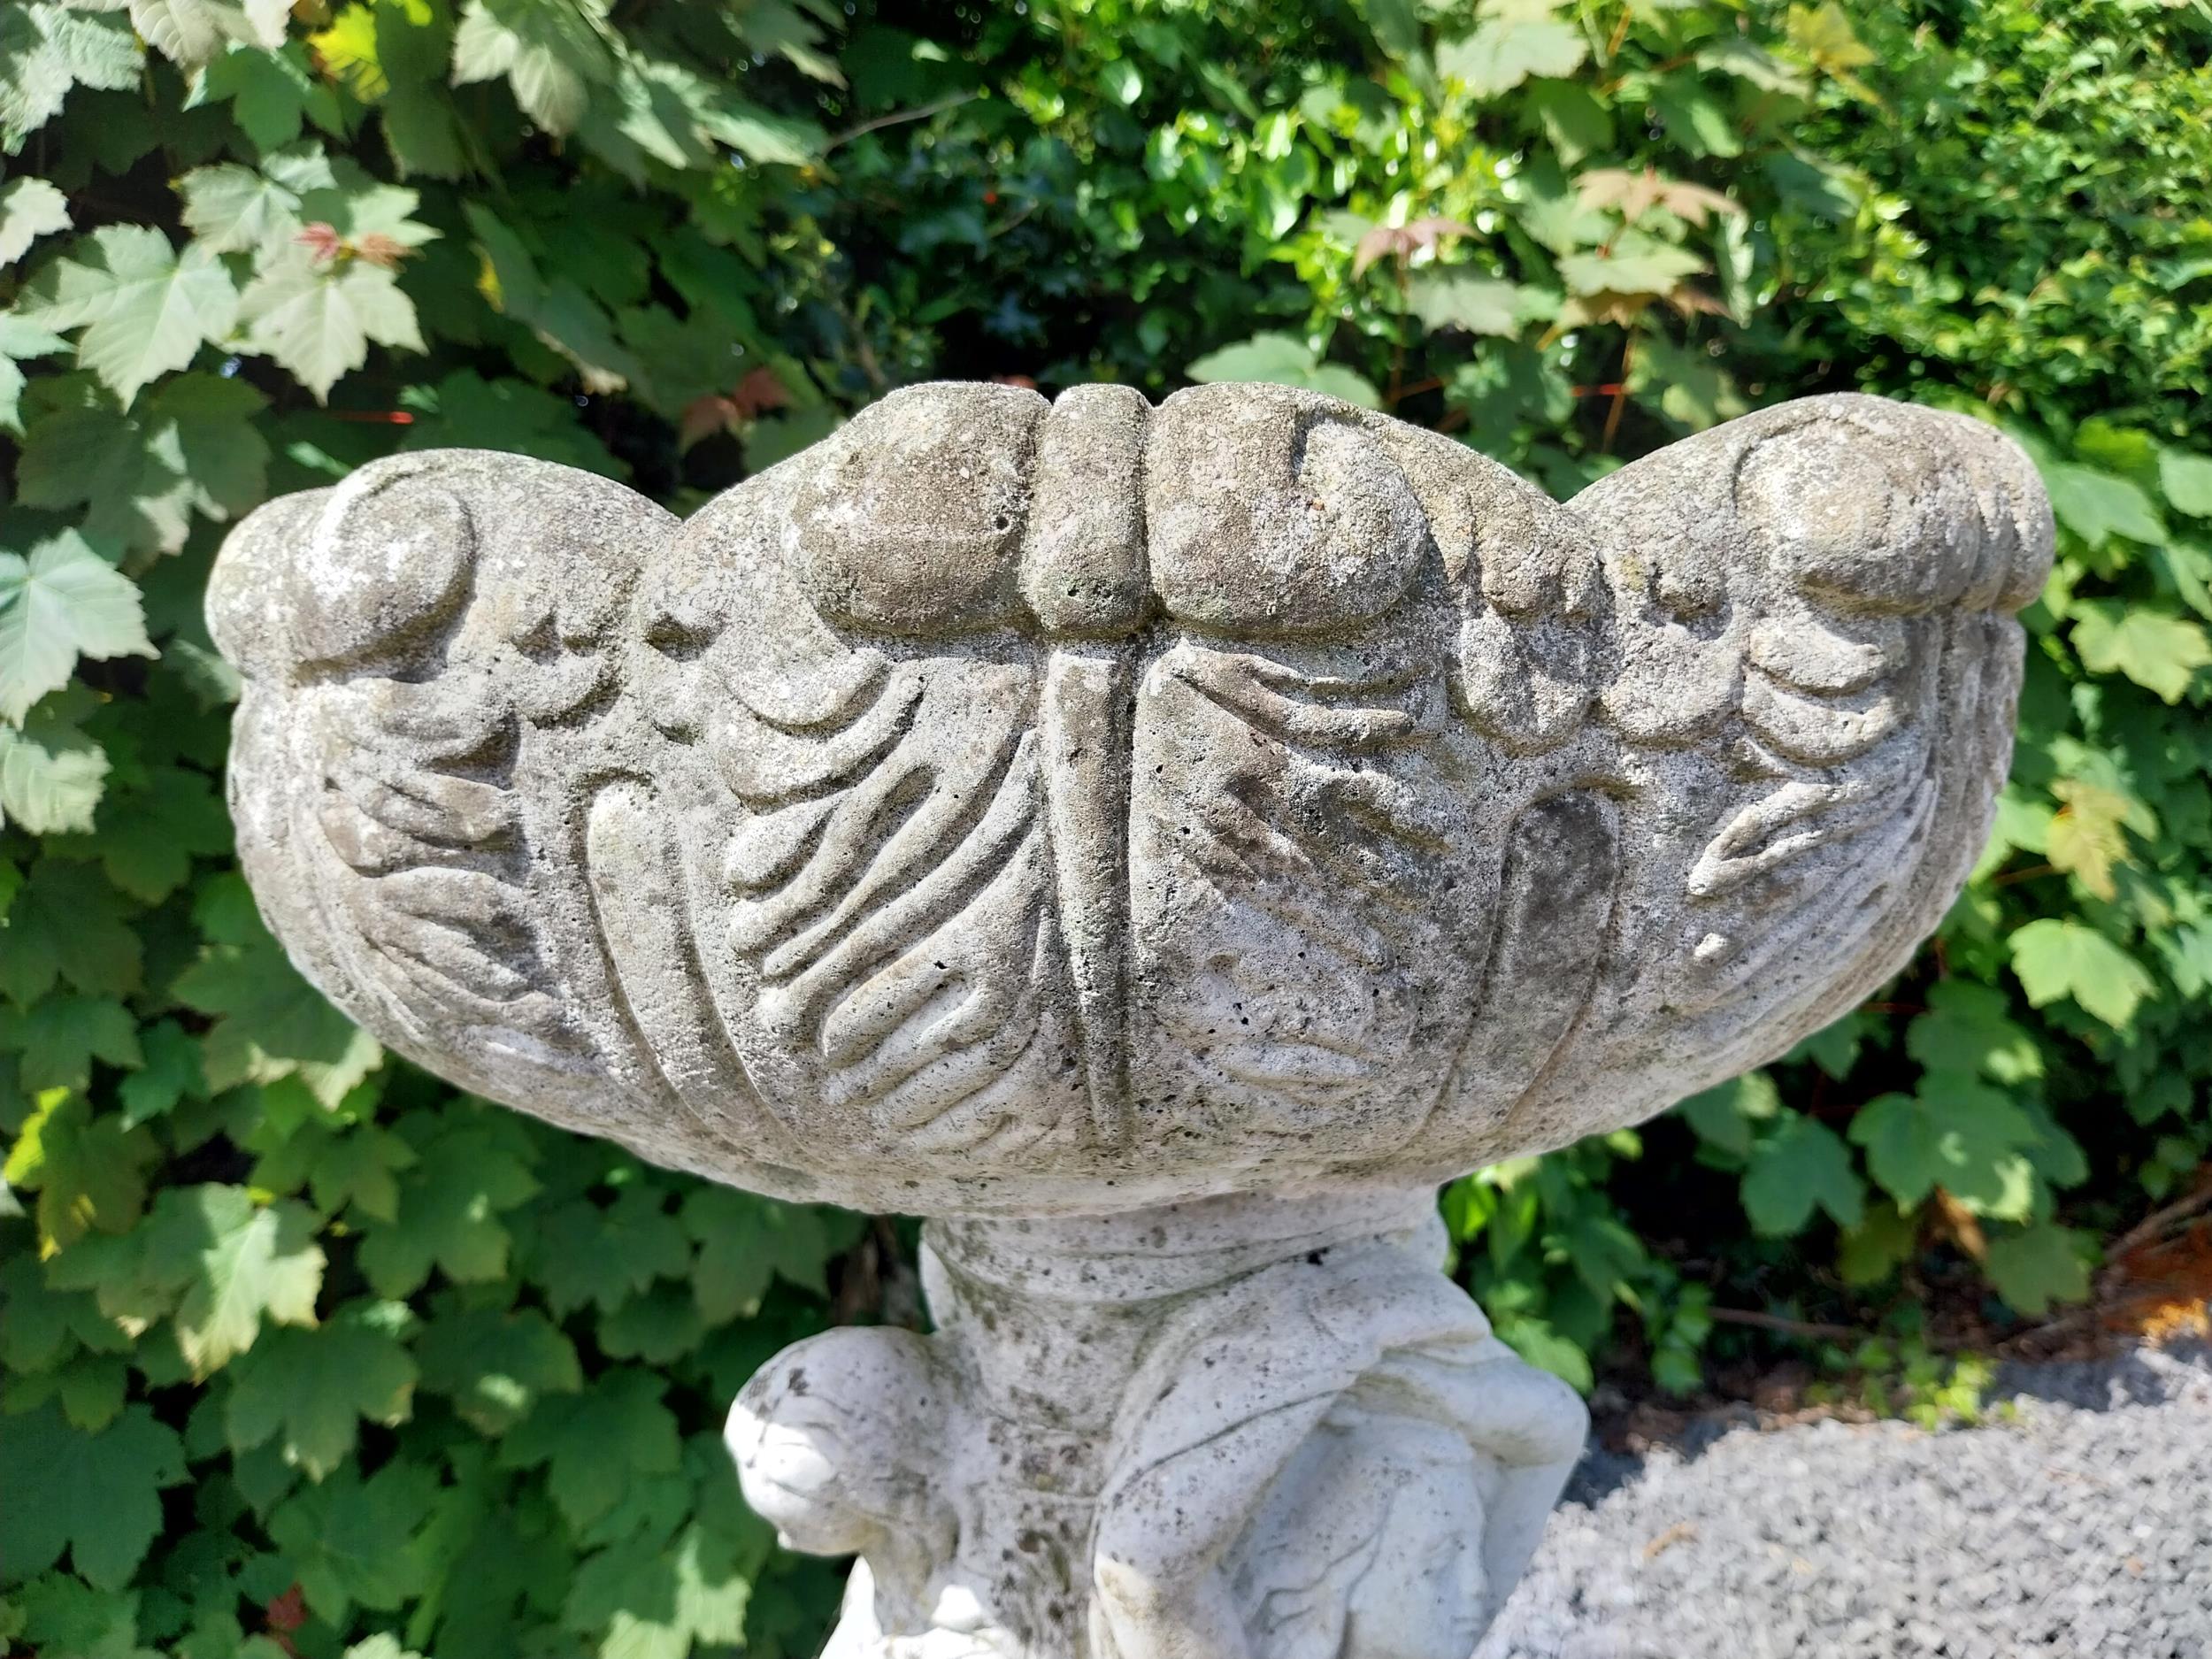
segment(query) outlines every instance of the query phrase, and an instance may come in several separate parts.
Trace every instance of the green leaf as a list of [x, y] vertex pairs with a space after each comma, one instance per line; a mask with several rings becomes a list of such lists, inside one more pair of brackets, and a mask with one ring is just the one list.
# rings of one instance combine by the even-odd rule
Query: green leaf
[[2143, 606], [2112, 601], [2085, 601], [2074, 607], [2070, 641], [2085, 667], [2097, 673], [2120, 672], [2171, 704], [2180, 702], [2200, 670], [2212, 664], [2212, 640], [2199, 623]]
[[1588, 56], [1588, 44], [1577, 26], [1553, 16], [1519, 12], [1485, 19], [1471, 36], [1441, 45], [1435, 57], [1440, 73], [1463, 84], [1474, 97], [1493, 99], [1533, 76], [1563, 78], [1571, 75]]
[[58, 1406], [50, 1404], [9, 1421], [7, 1432], [0, 1437], [0, 1488], [12, 1494], [0, 1508], [0, 1559], [11, 1581], [29, 1578], [56, 1564], [66, 1548], [75, 1572], [102, 1591], [120, 1591], [128, 1582], [163, 1525], [159, 1491], [187, 1479], [181, 1442], [142, 1405], [129, 1406], [104, 1431], [88, 1435], [69, 1426]]
[[626, 1187], [604, 1210], [581, 1198], [553, 1209], [541, 1216], [531, 1262], [532, 1276], [543, 1286], [549, 1305], [558, 1317], [590, 1302], [609, 1313], [661, 1278], [682, 1275], [691, 1262], [690, 1244], [680, 1222], [663, 1210], [664, 1193], [652, 1185]]
[[2166, 533], [2149, 496], [2135, 483], [2099, 469], [2071, 464], [2056, 464], [2041, 469], [2055, 517], [2093, 549], [2116, 534], [2149, 545], [2163, 541]]
[[454, 37], [452, 81], [461, 85], [505, 77], [521, 110], [547, 132], [559, 136], [574, 130], [585, 113], [592, 88], [612, 81], [616, 63], [603, 30], [607, 0], [468, 0]]
[[40, 0], [0, 7], [0, 150], [12, 156], [19, 152], [25, 138], [59, 112], [73, 85], [116, 92], [138, 86], [142, 55], [130, 27], [119, 17], [82, 12]]
[[1936, 1072], [1924, 1077], [1917, 1094], [1887, 1094], [1869, 1103], [1851, 1120], [1849, 1139], [1866, 1149], [1869, 1171], [1901, 1209], [1910, 1210], [1939, 1187], [1979, 1214], [2019, 1217], [2028, 1194], [2023, 1150], [2041, 1137], [2035, 1123], [2001, 1091], [1956, 1073]]
[[1409, 284], [1409, 306], [1429, 329], [1454, 327], [1471, 334], [1511, 336], [1518, 332], [1525, 291], [1513, 283], [1454, 272], [1425, 271], [1415, 274]]
[[828, 1293], [826, 1269], [829, 1260], [858, 1240], [860, 1224], [845, 1213], [785, 1204], [726, 1187], [705, 1186], [686, 1197], [680, 1213], [683, 1225], [700, 1248], [687, 1276], [702, 1316], [714, 1325], [755, 1313], [772, 1276], [822, 1295]]
[[142, 1067], [122, 1080], [118, 1088], [126, 1124], [133, 1126], [165, 1114], [188, 1095], [204, 1098], [206, 1092], [197, 1042], [174, 1021], [165, 1019], [143, 1029], [139, 1037]]
[[518, 1148], [527, 1149], [518, 1130], [505, 1125], [472, 1125], [448, 1131], [419, 1148], [420, 1160], [401, 1182], [396, 1220], [367, 1234], [358, 1253], [361, 1265], [379, 1294], [403, 1298], [420, 1287], [434, 1266], [459, 1284], [498, 1279], [507, 1273], [510, 1234], [495, 1217], [532, 1197], [539, 1188]]
[[119, 898], [93, 866], [44, 857], [33, 866], [0, 926], [0, 994], [23, 1005], [43, 995], [58, 979], [90, 995], [124, 996], [139, 989], [142, 948]]
[[1992, 1282], [2012, 1309], [2032, 1317], [2043, 1316], [2055, 1303], [2086, 1301], [2091, 1287], [2085, 1255], [2086, 1237], [2075, 1230], [2053, 1224], [2040, 1224], [1989, 1239], [1985, 1266]]
[[286, 1462], [319, 1482], [354, 1454], [361, 1420], [393, 1426], [409, 1417], [417, 1365], [398, 1340], [360, 1317], [333, 1321], [314, 1330], [273, 1332], [239, 1362], [225, 1405], [227, 1432], [233, 1448], [242, 1451], [274, 1440]]
[[174, 1315], [178, 1346], [195, 1377], [205, 1377], [254, 1345], [265, 1321], [280, 1325], [312, 1325], [326, 1258], [314, 1240], [315, 1217], [303, 1206], [288, 1202], [259, 1207], [242, 1187], [205, 1184], [165, 1190], [142, 1231], [149, 1281], [181, 1294]]
[[[43, 705], [32, 710], [19, 732], [0, 724], [0, 827], [12, 821], [30, 833], [42, 835], [92, 829], [96, 808], [104, 795], [109, 763], [107, 756], [76, 727]], [[10, 977], [0, 971], [0, 985]]]
[[109, 225], [74, 243], [69, 255], [47, 263], [35, 276], [18, 302], [17, 313], [32, 323], [64, 333], [80, 327], [76, 361], [112, 388], [127, 409], [146, 384], [159, 375], [188, 366], [204, 343], [227, 336], [239, 317], [239, 296], [213, 249], [194, 242], [180, 255], [161, 231], [144, 225]]
[[95, 1231], [112, 1236], [127, 1233], [141, 1217], [146, 1194], [145, 1167], [156, 1159], [156, 1149], [144, 1133], [129, 1131], [113, 1116], [93, 1116], [83, 1096], [57, 1087], [41, 1095], [7, 1156], [4, 1173], [9, 1187], [39, 1194], [35, 1213], [42, 1256], [66, 1249]]
[[1684, 1100], [1678, 1108], [1701, 1138], [1738, 1156], [1748, 1156], [1754, 1145], [1755, 1125], [1774, 1119], [1783, 1108], [1773, 1079], [1763, 1071], [1750, 1072]]
[[2212, 518], [2212, 457], [2171, 448], [2161, 451], [2159, 461], [2160, 484], [2168, 502], [2175, 511], [2192, 517]]
[[17, 261], [38, 236], [70, 228], [72, 222], [65, 198], [58, 188], [44, 179], [26, 176], [0, 186], [0, 269]]
[[1320, 362], [1302, 341], [1287, 334], [1268, 333], [1210, 353], [1190, 364], [1186, 373], [1198, 382], [1259, 381], [1302, 387], [1369, 408], [1379, 408], [1382, 399], [1371, 383], [1351, 370]]
[[177, 184], [183, 201], [182, 219], [199, 242], [219, 252], [273, 253], [297, 235], [303, 223], [300, 210], [304, 194], [334, 183], [334, 175], [319, 147], [309, 145], [266, 157], [259, 171], [228, 163], [192, 169]]
[[87, 843], [115, 887], [149, 903], [158, 903], [187, 883], [194, 858], [227, 853], [233, 844], [227, 809], [205, 774], [174, 766], [156, 766], [134, 774], [130, 786], [114, 792]]
[[541, 1395], [578, 1393], [584, 1380], [573, 1343], [541, 1313], [530, 1309], [510, 1314], [495, 1310], [453, 1306], [448, 1298], [449, 1309], [426, 1324], [417, 1343], [425, 1391], [450, 1398], [456, 1414], [487, 1436], [500, 1437], [529, 1413]]
[[1560, 276], [1573, 294], [1584, 296], [1607, 292], [1626, 294], [1663, 294], [1671, 291], [1686, 277], [1707, 270], [1706, 262], [1690, 251], [1636, 230], [1625, 230], [1607, 248], [1564, 255], [1556, 261]]
[[66, 683], [80, 657], [103, 660], [127, 654], [152, 657], [138, 589], [73, 530], [62, 532], [35, 545], [28, 557], [0, 551], [0, 718], [19, 726], [32, 703]]
[[23, 360], [56, 354], [70, 349], [65, 339], [12, 312], [0, 312], [0, 430], [22, 434], [21, 395], [27, 381], [19, 364]]
[[133, 25], [149, 44], [187, 70], [201, 66], [234, 43], [273, 50], [283, 42], [288, 7], [285, 0], [127, 0]]
[[345, 254], [325, 259], [307, 247], [296, 247], [265, 266], [242, 296], [237, 314], [244, 327], [244, 349], [275, 358], [323, 403], [338, 378], [365, 365], [370, 342], [425, 351], [412, 303], [400, 289], [393, 271]]
[[2042, 1055], [2030, 1032], [2008, 1018], [2009, 1001], [2001, 991], [1966, 979], [1955, 978], [1938, 981], [1927, 993], [1928, 1011], [1916, 1017], [1906, 1030], [1907, 1052], [1929, 1071], [1984, 1076], [2002, 1084], [2016, 1085], [2039, 1079], [2045, 1071]]
[[733, 1536], [728, 1529], [687, 1525], [665, 1546], [642, 1538], [601, 1551], [581, 1563], [567, 1599], [565, 1621], [573, 1629], [607, 1632], [603, 1652], [627, 1659], [685, 1659], [687, 1655], [745, 1644], [755, 1579], [767, 1553], [764, 1537]]
[[266, 443], [250, 420], [266, 408], [261, 395], [242, 380], [192, 373], [166, 380], [139, 407], [126, 414], [86, 375], [55, 377], [35, 387], [27, 401], [27, 433], [17, 473], [20, 498], [26, 505], [63, 509], [83, 503], [82, 534], [96, 543], [114, 542], [132, 551], [175, 552], [184, 547], [195, 513], [222, 521], [257, 505], [265, 494]]
[[234, 119], [262, 155], [280, 150], [298, 141], [307, 122], [334, 138], [346, 134], [345, 119], [334, 90], [316, 74], [302, 43], [292, 41], [275, 52], [236, 47], [209, 63], [200, 74], [184, 106], [187, 111], [218, 102], [229, 101]]
[[648, 1372], [620, 1367], [605, 1372], [583, 1394], [542, 1395], [502, 1442], [499, 1455], [503, 1468], [547, 1467], [548, 1489], [572, 1528], [580, 1532], [613, 1507], [630, 1482], [641, 1476], [674, 1471], [680, 1463], [677, 1420], [661, 1402], [665, 1384]]
[[342, 1629], [355, 1603], [375, 1610], [393, 1610], [421, 1594], [433, 1579], [425, 1528], [431, 1517], [439, 1485], [435, 1471], [420, 1464], [394, 1460], [364, 1481], [353, 1463], [342, 1463], [323, 1482], [303, 1488], [277, 1509], [267, 1525], [270, 1536], [283, 1552], [311, 1612]]
[[2068, 996], [2093, 1017], [2117, 1030], [2126, 1030], [2141, 1003], [2154, 993], [2155, 983], [2147, 970], [2117, 945], [2085, 924], [2067, 918], [2042, 918], [2030, 922], [2012, 933], [2008, 941], [2013, 966], [2032, 1005], [2040, 1008]]
[[142, 1063], [135, 1018], [121, 1002], [107, 998], [56, 995], [42, 999], [27, 1010], [0, 1008], [0, 1048], [19, 1050], [18, 1087], [33, 1094], [55, 1087], [82, 1091], [89, 1087], [92, 1063], [96, 1058], [116, 1067], [135, 1067]]
[[1804, 1230], [1817, 1203], [1842, 1227], [1856, 1226], [1863, 1214], [1863, 1186], [1843, 1140], [1816, 1119], [1786, 1110], [1774, 1131], [1755, 1145], [1741, 1182], [1741, 1200], [1756, 1232], [1769, 1237], [1789, 1236]]
[[242, 1081], [267, 1084], [297, 1075], [326, 1105], [334, 1107], [380, 1061], [382, 1049], [301, 977], [273, 939], [257, 928], [248, 945], [213, 944], [174, 980], [173, 995], [187, 1006], [218, 1018], [204, 1040], [204, 1064], [210, 1086], [218, 1092]]

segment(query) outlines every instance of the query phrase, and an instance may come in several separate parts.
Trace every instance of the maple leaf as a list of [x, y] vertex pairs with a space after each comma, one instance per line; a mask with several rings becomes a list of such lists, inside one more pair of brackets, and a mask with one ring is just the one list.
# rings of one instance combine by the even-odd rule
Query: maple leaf
[[398, 1340], [358, 1315], [308, 1330], [274, 1332], [242, 1359], [224, 1405], [228, 1442], [239, 1452], [274, 1440], [285, 1461], [319, 1482], [354, 1452], [362, 1419], [390, 1426], [407, 1418], [418, 1372], [416, 1363]]
[[144, 1404], [129, 1406], [98, 1433], [82, 1433], [67, 1424], [58, 1405], [50, 1403], [9, 1420], [7, 1432], [0, 1437], [0, 1490], [11, 1495], [0, 1506], [0, 1554], [11, 1580], [32, 1577], [56, 1564], [66, 1548], [75, 1572], [100, 1589], [119, 1590], [127, 1584], [162, 1526], [159, 1491], [187, 1479], [182, 1445], [175, 1432], [156, 1420]]

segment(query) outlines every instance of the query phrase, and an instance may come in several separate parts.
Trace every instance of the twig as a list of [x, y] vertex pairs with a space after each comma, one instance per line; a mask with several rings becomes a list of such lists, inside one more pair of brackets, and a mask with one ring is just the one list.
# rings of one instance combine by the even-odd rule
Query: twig
[[1859, 1342], [1877, 1334], [1870, 1331], [1826, 1323], [1804, 1321], [1751, 1310], [1715, 1307], [1707, 1310], [1710, 1317], [1717, 1322], [1745, 1325], [1786, 1334], [1840, 1341]]
[[979, 91], [971, 91], [949, 96], [910, 110], [892, 112], [854, 126], [830, 137], [824, 145], [822, 153], [826, 155], [844, 144], [867, 134], [895, 125], [925, 119], [983, 96]]
[[2106, 1252], [2108, 1261], [2116, 1261], [2154, 1238], [2169, 1225], [2199, 1210], [2212, 1207], [2212, 1178], [2208, 1178], [2193, 1192], [2151, 1214], [2114, 1242]]

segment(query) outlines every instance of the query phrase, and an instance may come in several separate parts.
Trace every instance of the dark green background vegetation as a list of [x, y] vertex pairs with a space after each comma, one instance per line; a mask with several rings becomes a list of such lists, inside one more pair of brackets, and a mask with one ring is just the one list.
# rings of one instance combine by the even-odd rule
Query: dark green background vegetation
[[1769, 400], [1850, 387], [1975, 411], [2029, 444], [2058, 504], [2062, 558], [2032, 631], [2019, 753], [1992, 846], [1940, 937], [1902, 979], [1786, 1063], [1647, 1126], [1459, 1182], [1445, 1196], [1464, 1276], [1513, 1344], [1578, 1383], [1689, 1393], [1787, 1341], [1736, 1315], [1869, 1334], [1801, 1351], [1903, 1398], [1929, 1394], [1931, 1320], [1995, 1340], [2092, 1293], [2112, 1241], [2192, 1190], [2212, 1148], [2211, 430], [2202, 403], [2212, 334], [2212, 8], [2200, 0], [1729, 4], [1724, 0], [973, 0], [966, 6], [766, 0], [8, 0], [0, 9], [0, 882], [1, 1281], [0, 1636], [42, 1655], [483, 1659], [812, 1651], [838, 1574], [783, 1555], [741, 1505], [714, 1433], [727, 1398], [774, 1348], [832, 1319], [913, 1317], [902, 1226], [709, 1189], [460, 1096], [384, 1056], [297, 979], [261, 926], [233, 863], [219, 780], [232, 685], [197, 617], [211, 553], [238, 514], [398, 447], [503, 447], [604, 472], [682, 510], [810, 441], [890, 387], [928, 377], [1128, 380], [1160, 396], [1194, 378], [1302, 382], [1454, 434], [1565, 494], [1625, 458]]

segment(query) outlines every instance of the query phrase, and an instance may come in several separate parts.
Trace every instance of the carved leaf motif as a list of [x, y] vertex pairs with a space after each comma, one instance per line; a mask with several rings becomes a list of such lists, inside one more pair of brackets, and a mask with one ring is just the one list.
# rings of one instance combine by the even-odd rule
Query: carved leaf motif
[[400, 457], [257, 513], [226, 546], [212, 598], [219, 641], [247, 672], [232, 792], [243, 849], [273, 926], [315, 982], [396, 1044], [484, 1091], [674, 1162], [784, 1192], [902, 1209], [1141, 1202], [1332, 1172], [1422, 1179], [1638, 1118], [1770, 1053], [1895, 969], [1962, 879], [2006, 760], [2021, 646], [2009, 616], [2039, 586], [2051, 527], [2031, 469], [2001, 438], [1962, 419], [1852, 397], [1809, 400], [1713, 428], [1556, 503], [1453, 442], [1292, 388], [1213, 385], [1151, 405], [1126, 388], [913, 388], [680, 524], [616, 486], [541, 463], [458, 452]]

